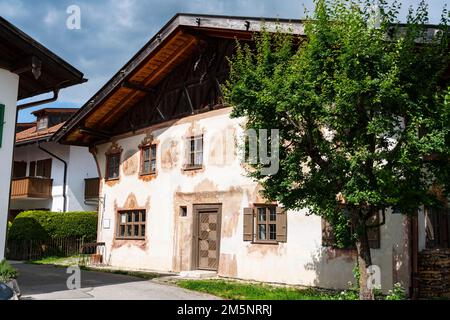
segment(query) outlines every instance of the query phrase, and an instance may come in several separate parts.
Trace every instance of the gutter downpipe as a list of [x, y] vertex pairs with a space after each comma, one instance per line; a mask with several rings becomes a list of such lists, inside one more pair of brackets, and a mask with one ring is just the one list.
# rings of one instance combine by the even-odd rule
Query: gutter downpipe
[[53, 90], [53, 97], [46, 99], [31, 102], [22, 104], [17, 106], [17, 111], [36, 106], [53, 102], [57, 101], [59, 94], [59, 88]]
[[41, 146], [39, 142], [38, 143], [38, 148], [44, 152], [55, 158], [63, 163], [64, 167], [63, 186], [63, 212], [67, 212], [67, 197], [66, 193], [67, 179], [67, 162], [61, 158], [57, 156], [51, 152], [45, 149]]

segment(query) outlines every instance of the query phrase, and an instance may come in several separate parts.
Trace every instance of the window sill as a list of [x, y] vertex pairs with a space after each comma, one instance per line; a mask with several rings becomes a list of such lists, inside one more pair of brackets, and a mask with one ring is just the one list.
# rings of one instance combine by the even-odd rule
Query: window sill
[[260, 240], [256, 241], [253, 241], [250, 243], [255, 244], [272, 245], [278, 245], [279, 243], [279, 242], [274, 240], [272, 241], [273, 240], [267, 241]]
[[105, 179], [106, 182], [111, 181], [117, 181], [121, 178], [109, 178]]
[[137, 241], [145, 241], [145, 237], [128, 238], [126, 238], [128, 237], [116, 237], [113, 239], [123, 241], [130, 241], [128, 240], [134, 241], [132, 240]]
[[201, 166], [187, 166], [183, 167], [184, 172], [185, 171], [190, 171], [201, 170], [205, 167]]
[[156, 176], [157, 174], [157, 172], [153, 172], [155, 173], [140, 173], [139, 176]]

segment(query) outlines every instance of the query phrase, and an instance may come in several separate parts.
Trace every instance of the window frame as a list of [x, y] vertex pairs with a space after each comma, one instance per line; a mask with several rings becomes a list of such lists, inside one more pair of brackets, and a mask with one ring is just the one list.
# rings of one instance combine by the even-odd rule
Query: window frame
[[[202, 169], [204, 165], [204, 136], [202, 133], [201, 135], [197, 135], [191, 136], [187, 138], [186, 155], [187, 156], [186, 163], [184, 167], [184, 170], [195, 170]], [[202, 148], [201, 151], [196, 150], [195, 147], [195, 141], [197, 140], [201, 140], [201, 144]], [[196, 154], [198, 154], [201, 153], [201, 164], [199, 164], [195, 163], [196, 158]], [[192, 143], [194, 143], [194, 150], [192, 150]]]
[[41, 131], [45, 130], [49, 128], [49, 117], [50, 116], [46, 115], [38, 118], [36, 122], [36, 131]]
[[[140, 157], [141, 161], [140, 170], [140, 175], [142, 176], [155, 175], [157, 174], [157, 146], [156, 142], [151, 144], [145, 145], [140, 147]], [[149, 161], [149, 167], [150, 171], [148, 172], [144, 172], [145, 162]], [[147, 161], [145, 158], [145, 151], [149, 149], [149, 157]], [[152, 166], [152, 161], [154, 161], [155, 162], [154, 171], [151, 170]], [[153, 147], [155, 149], [155, 153], [154, 158], [152, 152]]]
[[[121, 156], [121, 152], [114, 152], [106, 154], [106, 159], [105, 164], [106, 162], [105, 179], [107, 181], [112, 181], [119, 180], [120, 178], [120, 166]], [[118, 173], [117, 177], [110, 177], [110, 162], [112, 157], [118, 157], [117, 165], [117, 169]]]
[[[255, 212], [254, 223], [254, 232], [253, 243], [268, 244], [278, 244], [277, 237], [277, 213], [276, 211], [278, 206], [275, 204], [255, 204], [254, 207]], [[259, 225], [265, 224], [266, 228], [265, 232], [266, 236], [266, 239], [259, 239]], [[270, 239], [270, 225], [275, 225], [275, 239]], [[263, 208], [265, 209], [265, 221], [260, 221], [260, 217], [259, 210]], [[271, 216], [271, 208], [274, 214], [275, 220], [270, 220]]]
[[[136, 209], [129, 209], [117, 210], [116, 213], [117, 222], [116, 225], [116, 230], [114, 238], [118, 240], [137, 240], [142, 241], [146, 240], [147, 234], [147, 209], [138, 208]], [[125, 236], [128, 226], [131, 226], [131, 230], [132, 236]], [[126, 213], [126, 222], [124, 223], [121, 222], [121, 215]], [[139, 221], [136, 222], [133, 218], [137, 212], [139, 216]], [[135, 225], [138, 229], [139, 236], [134, 236]], [[123, 225], [125, 229], [124, 231], [124, 235], [119, 234]], [[128, 221], [128, 214], [131, 214], [131, 222]], [[144, 228], [144, 234], [142, 237], [142, 225]], [[142, 220], [142, 212], [145, 218], [146, 219]]]
[[30, 161], [30, 163], [28, 167], [29, 177], [39, 178], [44, 179], [51, 179], [52, 167], [53, 162], [52, 158], [47, 158], [49, 159], [36, 160]]

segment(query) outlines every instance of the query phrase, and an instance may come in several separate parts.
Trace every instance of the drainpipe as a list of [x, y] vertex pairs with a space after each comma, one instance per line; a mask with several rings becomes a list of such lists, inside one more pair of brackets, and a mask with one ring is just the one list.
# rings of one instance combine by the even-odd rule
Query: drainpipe
[[45, 149], [38, 143], [38, 148], [44, 152], [55, 158], [63, 163], [64, 167], [63, 187], [63, 212], [66, 212], [67, 210], [67, 198], [66, 194], [67, 176], [67, 162], [61, 158], [49, 151]]

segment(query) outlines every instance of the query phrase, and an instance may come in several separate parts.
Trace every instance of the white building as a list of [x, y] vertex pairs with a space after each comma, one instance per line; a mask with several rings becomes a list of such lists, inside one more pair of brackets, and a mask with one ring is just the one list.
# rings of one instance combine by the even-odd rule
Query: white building
[[94, 159], [86, 147], [63, 145], [51, 141], [52, 136], [77, 109], [53, 108], [46, 108], [33, 112], [37, 118], [31, 127], [16, 134], [16, 146], [14, 152], [14, 158], [10, 213], [10, 219], [14, 218], [18, 213], [28, 210], [48, 210], [57, 212], [70, 211], [95, 211], [97, 207], [98, 188], [97, 169]]
[[0, 17], [0, 164], [0, 220], [0, 260], [4, 259], [4, 253], [10, 194], [10, 181], [12, 169], [13, 150], [15, 137], [17, 110], [38, 104], [39, 102], [18, 105], [17, 101], [53, 91], [54, 97], [46, 101], [52, 101], [56, 100], [59, 90], [85, 81], [83, 74], [40, 44]]
[[[227, 57], [234, 53], [236, 38], [250, 42], [253, 32], [262, 27], [259, 19], [188, 14], [179, 14], [172, 19], [90, 100], [55, 134], [55, 139], [68, 144], [88, 146], [96, 159], [100, 180], [100, 194], [105, 197], [99, 211], [98, 240], [105, 243], [104, 261], [113, 267], [163, 271], [188, 272], [195, 270], [213, 271], [224, 277], [340, 289], [348, 288], [348, 281], [355, 281], [352, 271], [357, 259], [355, 247], [340, 249], [331, 241], [329, 225], [318, 216], [308, 214], [308, 210], [286, 212], [280, 203], [267, 202], [260, 194], [261, 186], [246, 176], [245, 164], [240, 163], [235, 142], [240, 141], [246, 119], [231, 117], [231, 107], [224, 104], [220, 86], [228, 77]], [[398, 281], [412, 293], [417, 291], [419, 280], [422, 291], [428, 273], [421, 268], [435, 251], [442, 257], [450, 256], [446, 213], [423, 208], [410, 217], [387, 210], [385, 224], [370, 231], [369, 238], [373, 263], [380, 268], [381, 288], [386, 293]], [[265, 19], [266, 28], [275, 28], [279, 22], [281, 27], [301, 35], [304, 27], [301, 21]], [[424, 230], [430, 220], [436, 228], [434, 234]], [[438, 276], [445, 275], [447, 268], [435, 270]], [[449, 290], [443, 282], [441, 294], [448, 294]]]

